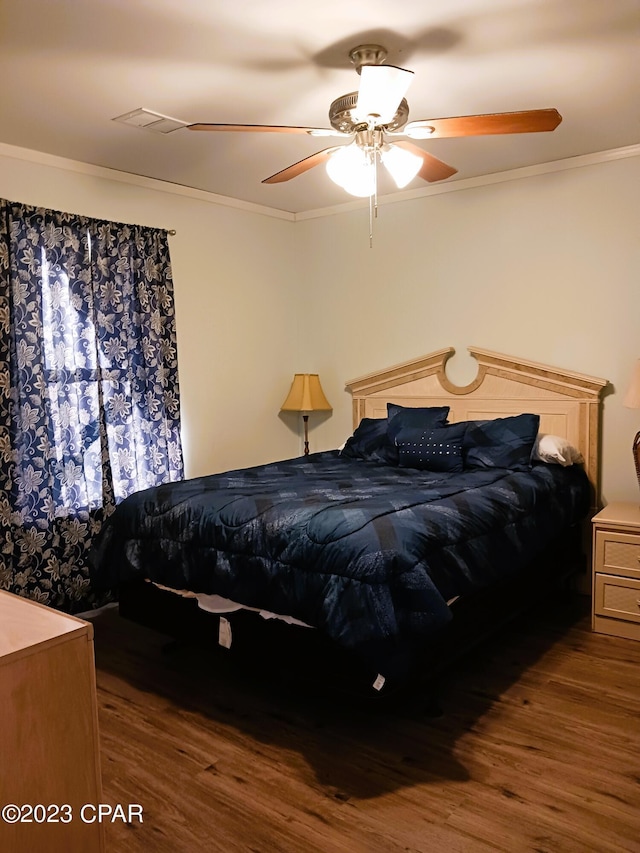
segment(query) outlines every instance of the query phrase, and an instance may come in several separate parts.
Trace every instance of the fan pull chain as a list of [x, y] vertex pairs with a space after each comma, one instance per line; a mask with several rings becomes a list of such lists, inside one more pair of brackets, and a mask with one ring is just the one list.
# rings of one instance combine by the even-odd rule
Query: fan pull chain
[[369, 247], [372, 248], [373, 244], [373, 240], [374, 220], [377, 219], [378, 209], [378, 152], [374, 150], [372, 157], [373, 157], [374, 187], [373, 193], [369, 197]]
[[369, 198], [369, 247], [372, 248], [373, 244], [373, 232], [374, 210], [374, 198], [373, 193]]

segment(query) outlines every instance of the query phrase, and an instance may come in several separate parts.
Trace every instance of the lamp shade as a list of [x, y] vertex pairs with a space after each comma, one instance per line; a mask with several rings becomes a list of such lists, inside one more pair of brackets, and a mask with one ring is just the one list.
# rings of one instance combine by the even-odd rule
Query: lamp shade
[[636, 362], [633, 374], [625, 396], [622, 404], [626, 407], [636, 409], [640, 409], [640, 358]]
[[369, 117], [375, 117], [377, 124], [383, 125], [392, 121], [400, 104], [406, 93], [414, 76], [413, 72], [395, 66], [385, 65], [364, 65], [360, 70], [360, 84], [356, 106], [353, 112], [354, 117], [357, 122], [367, 122]]
[[385, 144], [381, 151], [381, 158], [383, 165], [387, 168], [398, 188], [404, 188], [419, 172], [423, 164], [422, 159], [416, 155], [395, 145], [389, 145]]
[[332, 407], [326, 398], [321, 386], [318, 374], [295, 374], [289, 393], [281, 407], [281, 411], [303, 412], [324, 411], [332, 411]]
[[326, 165], [326, 171], [331, 180], [352, 195], [360, 197], [370, 196], [374, 194], [376, 186], [376, 179], [375, 164], [372, 157], [367, 155], [365, 151], [354, 142], [346, 146], [342, 146], [332, 154]]

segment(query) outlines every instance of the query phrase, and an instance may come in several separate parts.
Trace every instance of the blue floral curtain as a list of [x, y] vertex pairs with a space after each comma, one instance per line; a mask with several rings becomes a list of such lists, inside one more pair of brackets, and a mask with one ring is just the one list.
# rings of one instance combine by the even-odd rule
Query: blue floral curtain
[[183, 477], [175, 320], [172, 277], [166, 231], [110, 222], [0, 201], [0, 537], [0, 587], [72, 613], [102, 604], [90, 589], [87, 554], [102, 522], [120, 500], [135, 491]]

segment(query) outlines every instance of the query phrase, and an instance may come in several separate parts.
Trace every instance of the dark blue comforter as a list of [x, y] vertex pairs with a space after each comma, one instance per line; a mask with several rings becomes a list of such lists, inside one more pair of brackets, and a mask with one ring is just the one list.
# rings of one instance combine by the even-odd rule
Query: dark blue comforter
[[102, 529], [91, 556], [93, 584], [116, 590], [122, 583], [145, 578], [170, 587], [220, 595], [246, 605], [294, 617], [322, 630], [340, 645], [359, 654], [384, 675], [392, 675], [406, 645], [439, 630], [452, 617], [446, 601], [520, 570], [569, 526], [586, 516], [589, 504], [589, 486], [582, 468], [537, 464], [524, 473], [498, 469], [441, 474], [345, 458], [332, 451], [271, 464], [163, 485], [134, 494], [121, 503]]

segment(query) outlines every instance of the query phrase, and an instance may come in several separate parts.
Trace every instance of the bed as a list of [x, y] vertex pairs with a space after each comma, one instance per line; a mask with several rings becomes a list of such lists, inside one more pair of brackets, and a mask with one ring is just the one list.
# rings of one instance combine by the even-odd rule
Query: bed
[[449, 659], [571, 575], [586, 577], [585, 525], [599, 502], [599, 422], [604, 380], [470, 347], [478, 366], [476, 379], [460, 388], [447, 378], [446, 363], [455, 351], [451, 347], [346, 383], [352, 398], [354, 431], [343, 448], [255, 467], [168, 484], [133, 494], [119, 505], [101, 531], [91, 555], [92, 583], [119, 596], [121, 615], [168, 634], [211, 642], [246, 659], [286, 662], [295, 672], [375, 695], [387, 694], [429, 677]]

